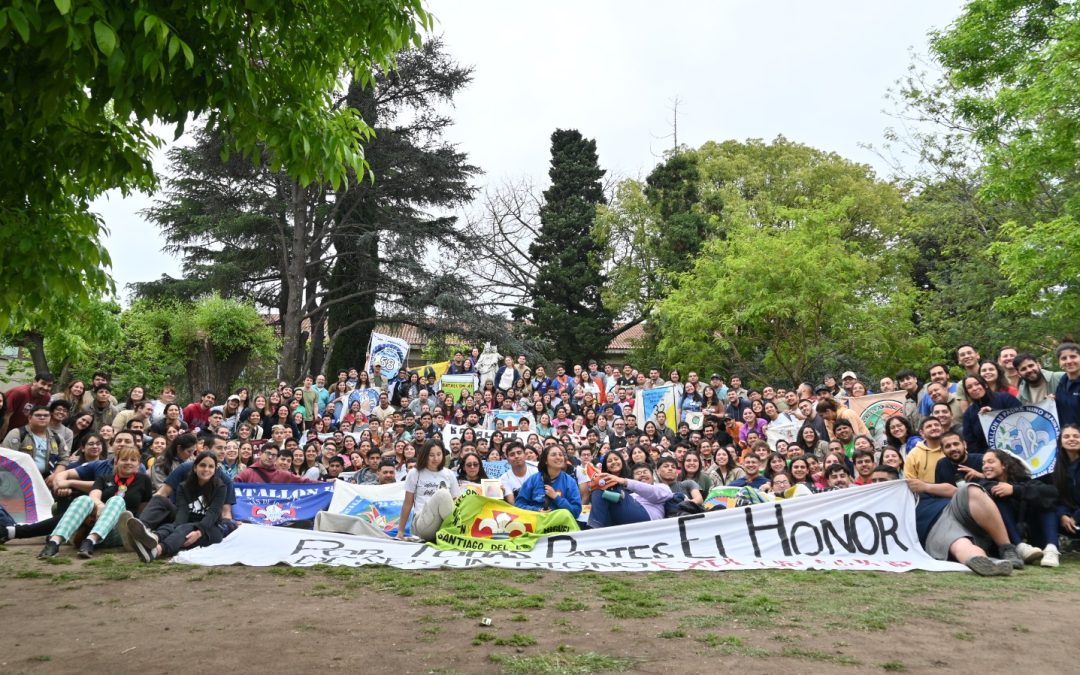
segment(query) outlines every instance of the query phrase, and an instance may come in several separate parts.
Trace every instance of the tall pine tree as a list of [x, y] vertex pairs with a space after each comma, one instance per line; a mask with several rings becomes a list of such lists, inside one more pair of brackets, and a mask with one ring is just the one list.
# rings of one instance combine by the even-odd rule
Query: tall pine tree
[[599, 167], [595, 140], [586, 140], [578, 130], [556, 130], [551, 137], [551, 186], [544, 193], [545, 203], [540, 212], [541, 226], [539, 235], [529, 248], [530, 255], [540, 263], [531, 296], [534, 302], [531, 315], [533, 333], [551, 343], [551, 355], [568, 365], [585, 363], [589, 358], [601, 358], [611, 337], [613, 314], [602, 305], [601, 290], [606, 281], [601, 265], [603, 245], [594, 238], [593, 227], [597, 205], [605, 202], [601, 184], [604, 171]]

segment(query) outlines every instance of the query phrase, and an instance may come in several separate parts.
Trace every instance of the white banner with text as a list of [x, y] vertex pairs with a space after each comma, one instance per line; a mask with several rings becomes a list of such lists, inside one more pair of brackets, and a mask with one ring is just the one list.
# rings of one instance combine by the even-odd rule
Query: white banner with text
[[446, 551], [417, 543], [245, 524], [218, 545], [184, 551], [175, 558], [175, 562], [210, 566], [240, 564], [252, 566], [289, 565], [303, 567], [318, 565], [345, 566], [386, 565], [403, 569], [490, 567], [563, 571], [656, 571], [698, 569], [715, 571], [765, 569], [829, 569], [901, 572], [911, 570], [966, 571], [963, 565], [935, 560], [924, 552], [916, 535], [914, 497], [902, 480], [728, 510], [541, 538], [532, 551]]

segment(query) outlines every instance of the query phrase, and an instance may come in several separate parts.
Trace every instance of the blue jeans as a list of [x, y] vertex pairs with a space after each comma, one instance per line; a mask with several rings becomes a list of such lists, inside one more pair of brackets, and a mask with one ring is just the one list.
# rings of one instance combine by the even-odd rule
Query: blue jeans
[[591, 511], [588, 522], [589, 528], [600, 528], [615, 525], [619, 525], [649, 521], [650, 517], [643, 507], [628, 492], [622, 491], [622, 499], [617, 502], [610, 502], [603, 498], [603, 490], [594, 490], [591, 495]]
[[[1029, 540], [1032, 545], [1039, 547], [1044, 547], [1048, 544], [1057, 545], [1059, 533], [1059, 519], [1055, 510], [1044, 510], [1029, 506], [1025, 511], [1025, 520], [1028, 527]], [[1010, 542], [1016, 545], [1022, 541], [1017, 519], [1011, 504], [1007, 502], [995, 500], [1009, 536]]]

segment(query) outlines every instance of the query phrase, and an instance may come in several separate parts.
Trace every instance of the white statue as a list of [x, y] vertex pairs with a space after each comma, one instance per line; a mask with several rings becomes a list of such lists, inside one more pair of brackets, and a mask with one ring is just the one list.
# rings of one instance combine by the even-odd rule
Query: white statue
[[475, 367], [478, 374], [478, 392], [484, 389], [485, 383], [489, 381], [494, 383], [495, 374], [501, 361], [501, 357], [496, 348], [491, 343], [485, 343], [484, 348], [478, 359]]

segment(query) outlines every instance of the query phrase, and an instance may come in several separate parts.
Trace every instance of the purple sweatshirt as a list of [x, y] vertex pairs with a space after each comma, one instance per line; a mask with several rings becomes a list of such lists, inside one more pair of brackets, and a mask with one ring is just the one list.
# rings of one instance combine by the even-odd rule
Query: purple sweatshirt
[[671, 488], [664, 484], [650, 484], [628, 479], [626, 486], [633, 496], [649, 515], [651, 521], [665, 518], [665, 504], [672, 496]]

